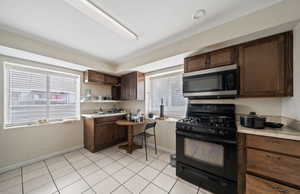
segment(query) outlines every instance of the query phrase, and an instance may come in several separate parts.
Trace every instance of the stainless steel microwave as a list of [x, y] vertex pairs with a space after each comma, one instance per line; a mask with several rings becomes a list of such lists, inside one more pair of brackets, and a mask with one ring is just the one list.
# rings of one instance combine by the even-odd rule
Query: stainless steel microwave
[[183, 78], [183, 96], [192, 99], [200, 99], [223, 98], [232, 98], [236, 97], [239, 93], [239, 69], [237, 65], [231, 65], [219, 67], [187, 73], [184, 73]]

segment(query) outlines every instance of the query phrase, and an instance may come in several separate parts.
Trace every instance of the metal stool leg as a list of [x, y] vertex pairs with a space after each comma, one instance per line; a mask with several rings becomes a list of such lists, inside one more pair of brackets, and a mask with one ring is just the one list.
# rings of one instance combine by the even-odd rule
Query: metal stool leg
[[154, 136], [155, 149], [155, 153], [157, 156], [157, 149], [156, 136], [155, 127], [153, 128]]
[[145, 151], [146, 157], [146, 161], [148, 161], [147, 148], [147, 139], [146, 134], [144, 135], [145, 141]]

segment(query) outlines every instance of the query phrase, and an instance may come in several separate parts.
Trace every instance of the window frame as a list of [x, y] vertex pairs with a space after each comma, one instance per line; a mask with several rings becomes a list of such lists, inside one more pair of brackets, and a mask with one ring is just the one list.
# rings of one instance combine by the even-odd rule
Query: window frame
[[[145, 82], [146, 80], [146, 90], [145, 107], [145, 111], [147, 115], [150, 113], [151, 113], [151, 93], [151, 79], [156, 78], [170, 77], [170, 76], [178, 74], [183, 74], [183, 68], [179, 68], [181, 69], [169, 70], [162, 72], [148, 75], [146, 74]], [[178, 119], [185, 118], [186, 114], [186, 109], [185, 112], [183, 115], [171, 115], [165, 114], [165, 116], [169, 118], [173, 118]], [[186, 105], [187, 107], [188, 101], [188, 100], [187, 100]]]
[[[80, 112], [81, 114], [80, 105], [81, 81], [81, 77], [79, 74], [75, 74], [71, 73], [58, 71], [44, 68], [40, 67], [35, 67], [30, 65], [26, 65], [5, 61], [3, 63], [3, 81], [4, 85], [3, 92], [3, 100], [4, 104], [3, 109], [3, 117], [4, 115], [3, 122], [3, 129], [21, 128], [28, 127], [44, 125], [55, 124], [77, 121], [81, 120], [80, 119]], [[47, 74], [47, 79], [49, 74], [56, 75], [60, 75], [68, 77], [75, 78], [76, 80], [76, 115], [74, 119], [73, 119], [51, 120], [44, 123], [38, 122], [33, 122], [29, 124], [24, 123], [17, 125], [11, 125], [11, 127], [8, 123], [9, 101], [10, 100], [9, 87], [8, 73], [9, 69], [14, 69], [27, 71], [30, 70], [29, 72], [42, 72]], [[48, 94], [49, 92], [49, 84], [47, 80], [47, 85], [46, 88]], [[48, 95], [47, 101], [49, 101], [49, 97]]]

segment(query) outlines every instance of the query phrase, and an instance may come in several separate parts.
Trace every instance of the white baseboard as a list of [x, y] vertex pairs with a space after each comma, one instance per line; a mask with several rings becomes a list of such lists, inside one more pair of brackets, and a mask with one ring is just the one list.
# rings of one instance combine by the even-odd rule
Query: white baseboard
[[29, 165], [33, 163], [48, 159], [55, 156], [60, 155], [76, 150], [84, 147], [83, 145], [79, 145], [71, 148], [56, 152], [46, 155], [40, 156], [36, 158], [30, 160], [24, 161], [10, 165], [6, 167], [0, 168], [0, 174], [5, 172], [19, 168], [23, 166]]

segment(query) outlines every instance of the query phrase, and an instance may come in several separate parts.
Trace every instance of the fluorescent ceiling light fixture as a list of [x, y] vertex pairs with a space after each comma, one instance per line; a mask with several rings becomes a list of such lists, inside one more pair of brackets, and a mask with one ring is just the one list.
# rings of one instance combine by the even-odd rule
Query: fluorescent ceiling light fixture
[[63, 0], [78, 10], [92, 19], [97, 22], [105, 25], [114, 31], [123, 34], [121, 35], [126, 35], [128, 38], [137, 40], [138, 39], [138, 35], [121, 23], [98, 6], [90, 0]]

